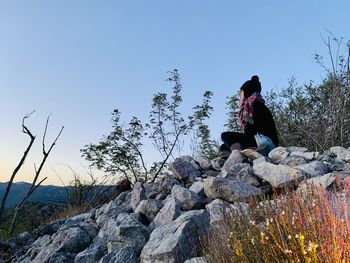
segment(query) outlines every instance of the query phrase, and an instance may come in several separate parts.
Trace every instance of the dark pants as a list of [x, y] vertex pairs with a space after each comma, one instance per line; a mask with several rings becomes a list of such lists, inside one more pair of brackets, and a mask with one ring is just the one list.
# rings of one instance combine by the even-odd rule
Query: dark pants
[[224, 144], [220, 146], [220, 151], [226, 150], [230, 150], [231, 145], [235, 143], [239, 143], [243, 149], [253, 147], [257, 147], [256, 141], [253, 134], [242, 133], [234, 132], [224, 132], [221, 134], [221, 138]]

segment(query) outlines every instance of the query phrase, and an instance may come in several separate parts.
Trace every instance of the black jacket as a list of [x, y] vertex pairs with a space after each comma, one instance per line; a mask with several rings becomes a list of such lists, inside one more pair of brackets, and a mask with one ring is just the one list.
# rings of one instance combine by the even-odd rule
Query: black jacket
[[248, 126], [244, 131], [245, 133], [254, 135], [258, 133], [269, 137], [273, 142], [276, 147], [279, 145], [278, 136], [277, 137], [277, 132], [274, 120], [270, 111], [264, 104], [256, 100], [253, 104], [253, 120], [254, 124], [252, 125], [248, 125]]

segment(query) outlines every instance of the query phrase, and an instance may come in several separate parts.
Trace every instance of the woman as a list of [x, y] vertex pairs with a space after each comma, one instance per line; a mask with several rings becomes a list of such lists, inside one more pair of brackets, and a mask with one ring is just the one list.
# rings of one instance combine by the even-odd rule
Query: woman
[[251, 79], [245, 82], [240, 89], [240, 94], [239, 117], [240, 125], [243, 129], [245, 133], [231, 132], [225, 132], [221, 134], [221, 138], [224, 143], [220, 148], [221, 151], [248, 148], [261, 146], [261, 139], [267, 139], [273, 147], [271, 148], [278, 146], [278, 138], [274, 120], [270, 111], [266, 106], [265, 102], [260, 93], [261, 91], [261, 84], [258, 76], [254, 75]]

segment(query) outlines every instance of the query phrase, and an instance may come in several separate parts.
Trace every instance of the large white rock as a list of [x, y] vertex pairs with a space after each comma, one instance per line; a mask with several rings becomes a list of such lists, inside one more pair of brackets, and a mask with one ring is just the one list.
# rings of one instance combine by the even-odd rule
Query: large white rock
[[341, 146], [334, 146], [336, 147], [332, 147], [331, 146], [330, 151], [337, 155], [337, 158], [343, 161], [349, 162], [350, 160], [350, 150], [345, 148]]
[[287, 148], [283, 147], [275, 147], [268, 155], [268, 156], [272, 161], [273, 163], [278, 164], [280, 163], [290, 155], [290, 151]]
[[206, 205], [206, 208], [209, 213], [210, 217], [210, 225], [214, 225], [221, 222], [221, 221], [225, 219], [225, 217], [232, 215], [232, 213], [237, 213], [243, 215], [248, 213], [248, 204], [246, 203], [241, 202], [232, 204], [220, 199], [216, 199], [210, 203]]
[[235, 180], [226, 179], [224, 178], [212, 177], [204, 180], [204, 189], [205, 193], [209, 198], [216, 199], [222, 199], [231, 203], [241, 200], [245, 200], [249, 198], [261, 195], [261, 190], [249, 184], [245, 183]]
[[233, 165], [234, 166], [236, 164], [242, 163], [244, 159], [244, 157], [239, 150], [233, 150], [230, 155], [228, 159], [225, 162], [221, 169], [221, 171], [229, 171]]
[[140, 258], [142, 263], [150, 263], [163, 262], [172, 263], [183, 262], [186, 260], [197, 256], [199, 248], [198, 240], [205, 234], [206, 234], [209, 226], [209, 214], [205, 209], [201, 210], [188, 211], [174, 221], [156, 228], [151, 234], [149, 240], [142, 250]]
[[180, 216], [181, 214], [180, 209], [180, 205], [177, 200], [176, 200], [172, 197], [171, 197], [166, 200], [165, 204], [161, 210], [158, 213], [151, 224], [149, 225], [149, 229], [152, 231], [159, 226], [166, 224], [174, 220]]
[[179, 202], [180, 206], [183, 210], [187, 210], [198, 209], [204, 207], [204, 200], [195, 193], [192, 191], [186, 188], [179, 185], [175, 185], [172, 190], [171, 192], [171, 196], [177, 200]]
[[253, 171], [255, 175], [266, 181], [276, 188], [280, 188], [294, 185], [301, 180], [306, 176], [305, 172], [298, 169], [292, 168], [281, 164], [277, 165], [265, 162], [261, 162], [263, 163], [258, 163], [253, 165]]

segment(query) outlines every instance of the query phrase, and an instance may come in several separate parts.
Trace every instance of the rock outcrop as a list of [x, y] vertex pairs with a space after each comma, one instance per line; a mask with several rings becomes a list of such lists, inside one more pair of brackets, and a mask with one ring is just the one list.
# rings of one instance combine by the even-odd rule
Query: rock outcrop
[[345, 177], [350, 175], [350, 150], [338, 146], [324, 152], [309, 152], [306, 148], [296, 147], [277, 147], [266, 157], [251, 149], [240, 151], [235, 150], [229, 156], [212, 159], [200, 156], [193, 158], [186, 156], [178, 158], [169, 165], [171, 171], [154, 182], [136, 183], [131, 191], [124, 192], [110, 202], [87, 213], [40, 227], [33, 234], [25, 233], [0, 244], [0, 250], [15, 252], [13, 262], [80, 262], [121, 262], [128, 263], [141, 262], [145, 263], [158, 262], [207, 262], [200, 253], [198, 241], [228, 215], [234, 213], [247, 214], [249, 207], [245, 202], [251, 198], [259, 198], [273, 188], [306, 189], [312, 184], [331, 189], [337, 176], [337, 183], [341, 184]]

